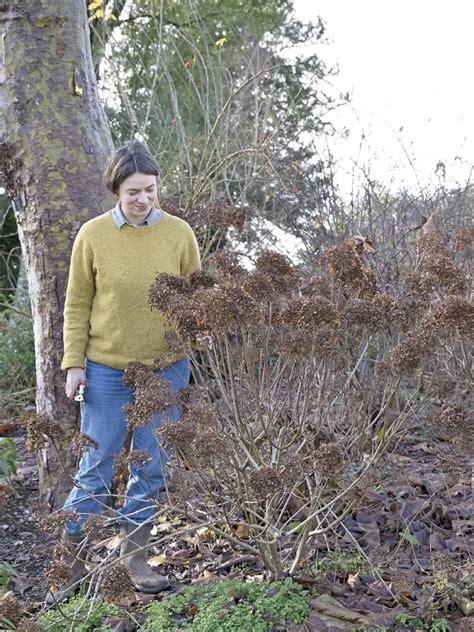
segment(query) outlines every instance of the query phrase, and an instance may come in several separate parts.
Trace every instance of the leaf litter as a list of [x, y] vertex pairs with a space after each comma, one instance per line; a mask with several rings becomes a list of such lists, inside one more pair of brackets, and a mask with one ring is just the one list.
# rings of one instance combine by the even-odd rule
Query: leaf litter
[[[306, 630], [349, 630], [379, 626], [396, 626], [397, 617], [406, 614], [427, 619], [448, 617], [452, 630], [466, 629], [466, 617], [472, 616], [474, 602], [473, 525], [471, 471], [468, 458], [453, 452], [450, 445], [440, 440], [412, 437], [399, 444], [394, 452], [385, 456], [380, 471], [384, 474], [357, 494], [354, 510], [336, 529], [337, 533], [314, 537], [309, 553], [295, 577], [311, 594], [311, 614]], [[175, 592], [181, 592], [184, 584], [236, 579], [251, 582], [267, 581], [265, 568], [259, 556], [239, 548], [235, 541], [231, 544], [206, 525], [187, 530], [189, 523], [179, 510], [170, 506], [156, 521], [152, 537], [164, 541], [163, 546], [151, 548], [150, 565], [167, 574]], [[38, 478], [34, 457], [26, 451], [24, 437], [19, 427], [9, 428], [6, 434], [14, 437], [18, 453], [18, 470], [15, 482], [15, 495], [4, 509], [1, 521], [0, 561], [12, 566], [16, 574], [9, 577], [8, 588], [17, 594], [23, 606], [30, 611], [41, 607], [47, 588], [43, 574], [55, 542], [53, 537], [42, 530], [35, 516]], [[233, 528], [248, 538], [248, 526], [237, 523]], [[136, 603], [148, 603], [151, 597], [135, 593]], [[116, 620], [116, 629], [133, 629], [124, 621]], [[282, 547], [291, 546], [291, 536], [280, 543]], [[103, 557], [111, 553], [102, 547]]]

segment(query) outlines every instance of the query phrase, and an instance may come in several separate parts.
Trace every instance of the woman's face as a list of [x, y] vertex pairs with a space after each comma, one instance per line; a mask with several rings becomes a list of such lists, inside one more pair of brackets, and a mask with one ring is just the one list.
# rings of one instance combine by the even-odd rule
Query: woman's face
[[118, 200], [122, 211], [128, 221], [133, 224], [138, 224], [146, 218], [153, 207], [157, 192], [157, 185], [156, 176], [136, 173], [131, 175], [123, 181], [119, 188], [118, 195]]

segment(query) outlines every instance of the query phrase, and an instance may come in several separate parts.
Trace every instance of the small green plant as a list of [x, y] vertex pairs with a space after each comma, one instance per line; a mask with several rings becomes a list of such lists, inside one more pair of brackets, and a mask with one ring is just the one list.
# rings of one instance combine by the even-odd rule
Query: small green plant
[[309, 607], [307, 598], [301, 587], [288, 578], [272, 585], [243, 583], [231, 580], [226, 580], [202, 586], [191, 586], [184, 589], [183, 594], [168, 597], [149, 606], [147, 610], [148, 617], [144, 629], [150, 631], [170, 632], [184, 629], [194, 632], [265, 632], [279, 625], [300, 624], [308, 617]]
[[0, 585], [6, 588], [11, 577], [17, 577], [17, 573], [13, 566], [6, 561], [0, 560]]
[[397, 617], [396, 621], [400, 625], [410, 629], [425, 630], [428, 632], [450, 632], [451, 629], [448, 621], [444, 618], [434, 619], [428, 622], [424, 621], [417, 617], [407, 614], [402, 614]]
[[321, 559], [318, 563], [317, 569], [319, 573], [343, 573], [347, 574], [352, 573], [368, 574], [370, 571], [366, 561], [359, 552], [355, 552], [351, 553], [347, 552], [343, 552], [329, 551], [322, 560]]
[[93, 599], [82, 596], [76, 596], [63, 603], [59, 604], [57, 608], [47, 611], [38, 618], [38, 624], [42, 626], [50, 632], [63, 632], [70, 629], [76, 632], [91, 632], [95, 630], [105, 631], [111, 629], [102, 623], [105, 617], [123, 614], [125, 612], [118, 607], [98, 599]]
[[9, 482], [16, 473], [16, 446], [14, 440], [10, 438], [2, 437], [0, 439], [0, 482], [2, 479]]

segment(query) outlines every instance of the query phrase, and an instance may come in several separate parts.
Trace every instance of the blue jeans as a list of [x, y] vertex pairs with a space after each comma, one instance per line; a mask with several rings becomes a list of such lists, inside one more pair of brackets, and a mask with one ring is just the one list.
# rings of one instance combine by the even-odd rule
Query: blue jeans
[[[98, 448], [91, 447], [86, 450], [80, 461], [74, 487], [64, 504], [64, 511], [76, 510], [79, 515], [79, 521], [66, 523], [66, 530], [71, 535], [80, 533], [83, 525], [89, 514], [98, 514], [106, 507], [113, 474], [114, 459], [119, 455], [127, 435], [127, 424], [123, 406], [134, 401], [132, 388], [122, 382], [123, 371], [86, 360], [86, 387], [81, 426], [81, 431], [97, 442]], [[132, 437], [131, 450], [144, 450], [152, 460], [142, 467], [131, 466], [124, 506], [118, 511], [121, 522], [132, 521], [140, 524], [149, 519], [154, 513], [159, 492], [164, 486], [164, 466], [167, 460], [166, 454], [160, 447], [156, 433], [163, 420], [177, 421], [181, 414], [177, 405], [163, 413], [153, 415], [146, 424], [134, 430]], [[186, 357], [155, 373], [169, 381], [172, 392], [177, 392], [188, 386], [190, 375], [190, 364]]]

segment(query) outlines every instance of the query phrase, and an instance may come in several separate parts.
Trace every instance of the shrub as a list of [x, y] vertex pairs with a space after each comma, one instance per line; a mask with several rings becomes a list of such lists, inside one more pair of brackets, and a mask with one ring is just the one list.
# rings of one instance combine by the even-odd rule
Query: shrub
[[[164, 314], [174, 329], [173, 350], [192, 354], [196, 345], [202, 346], [194, 371], [196, 387], [187, 393], [179, 423], [164, 423], [160, 432], [162, 445], [177, 454], [176, 474], [183, 501], [197, 496], [206, 499], [206, 522], [235, 540], [235, 524], [246, 523], [251, 543], [240, 541], [246, 548], [258, 552], [275, 580], [298, 571], [310, 538], [334, 529], [356, 502], [356, 488], [364, 488], [382, 454], [404, 434], [412, 420], [420, 418], [428, 402], [425, 384], [432, 385], [434, 376], [464, 381], [469, 367], [456, 358], [465, 357], [467, 340], [473, 329], [473, 307], [468, 298], [464, 271], [453, 261], [447, 244], [438, 236], [426, 234], [413, 249], [414, 269], [403, 269], [406, 282], [397, 293], [379, 277], [372, 253], [354, 238], [328, 249], [322, 261], [323, 268], [312, 279], [303, 279], [285, 256], [268, 252], [257, 258], [255, 271], [245, 271], [231, 258], [220, 257], [210, 275], [193, 275], [188, 284], [170, 275], [157, 275], [149, 294], [150, 306]], [[147, 397], [139, 383], [147, 378], [138, 370], [136, 388], [142, 399]], [[167, 358], [157, 358], [157, 367], [167, 363]]]

